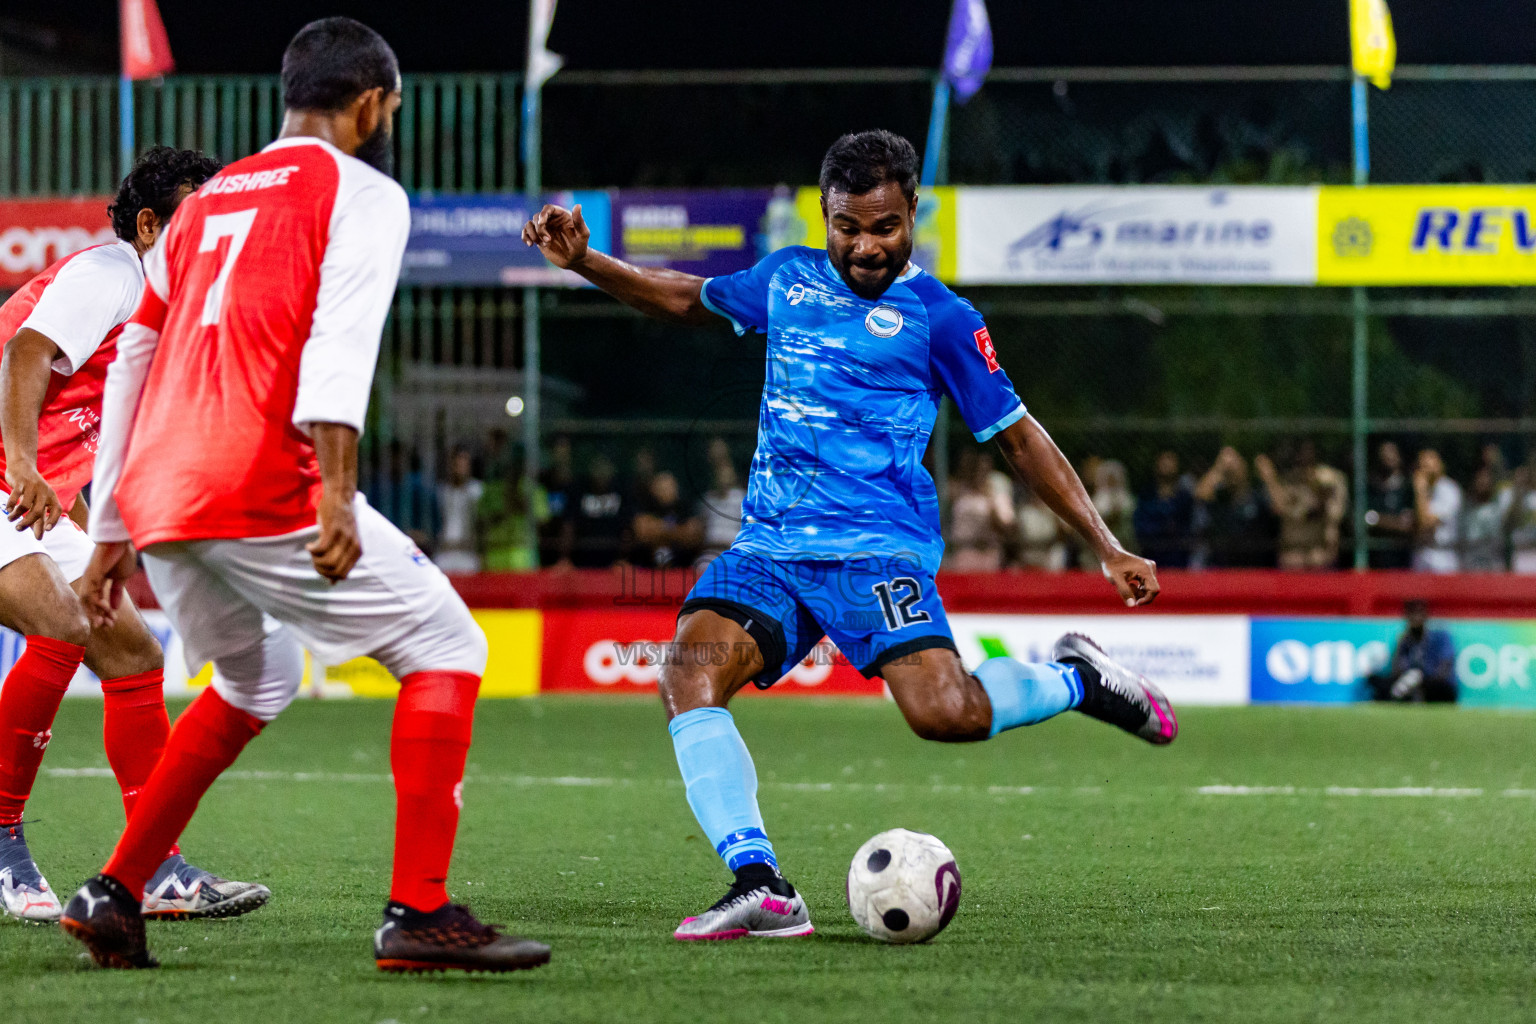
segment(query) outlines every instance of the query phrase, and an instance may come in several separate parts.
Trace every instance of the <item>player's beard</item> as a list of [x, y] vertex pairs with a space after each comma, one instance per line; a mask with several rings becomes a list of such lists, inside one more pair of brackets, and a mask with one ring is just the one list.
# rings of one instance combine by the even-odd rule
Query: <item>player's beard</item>
[[871, 301], [879, 299], [906, 267], [912, 252], [910, 244], [897, 253], [886, 253], [890, 258], [879, 278], [872, 284], [856, 280], [850, 273], [852, 266], [841, 254], [832, 254], [832, 261], [839, 274], [848, 288], [861, 298]]
[[389, 130], [387, 120], [381, 119], [373, 133], [359, 146], [354, 155], [387, 176], [392, 177], [394, 168], [392, 134]]

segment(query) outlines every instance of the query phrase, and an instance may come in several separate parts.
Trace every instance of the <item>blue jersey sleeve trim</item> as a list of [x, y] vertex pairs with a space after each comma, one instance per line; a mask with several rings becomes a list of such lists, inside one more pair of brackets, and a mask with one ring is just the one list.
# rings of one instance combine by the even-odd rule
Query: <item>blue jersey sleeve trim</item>
[[986, 442], [1002, 431], [1025, 417], [1028, 413], [1021, 401], [1017, 406], [994, 423], [983, 430], [975, 433], [975, 437], [978, 442]]
[[704, 281], [700, 291], [700, 300], [704, 307], [711, 312], [729, 321], [738, 336], [745, 336], [746, 328], [732, 316], [721, 309], [709, 298], [708, 287], [716, 278], [709, 278]]

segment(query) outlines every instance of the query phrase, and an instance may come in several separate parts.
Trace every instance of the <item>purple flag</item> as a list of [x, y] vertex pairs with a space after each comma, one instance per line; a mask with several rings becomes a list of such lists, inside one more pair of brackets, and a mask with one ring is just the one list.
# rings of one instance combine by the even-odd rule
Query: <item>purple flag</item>
[[943, 75], [952, 85], [959, 102], [964, 103], [980, 88], [991, 65], [993, 54], [992, 38], [985, 0], [954, 0], [948, 31]]

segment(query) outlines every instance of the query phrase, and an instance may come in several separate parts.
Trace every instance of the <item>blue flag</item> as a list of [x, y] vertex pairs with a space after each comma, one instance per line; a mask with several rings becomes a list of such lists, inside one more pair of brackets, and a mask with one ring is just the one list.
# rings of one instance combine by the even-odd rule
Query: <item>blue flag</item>
[[954, 0], [948, 31], [943, 70], [943, 77], [951, 83], [959, 101], [963, 104], [980, 88], [991, 66], [993, 54], [992, 38], [985, 0]]

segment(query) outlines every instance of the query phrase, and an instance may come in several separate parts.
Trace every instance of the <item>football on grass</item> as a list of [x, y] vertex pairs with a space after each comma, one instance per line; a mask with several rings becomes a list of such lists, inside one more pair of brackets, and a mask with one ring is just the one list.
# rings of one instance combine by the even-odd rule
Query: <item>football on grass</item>
[[847, 896], [851, 916], [864, 931], [879, 941], [900, 944], [920, 942], [933, 938], [948, 925], [958, 909], [961, 890], [960, 874], [953, 853], [933, 835], [898, 828], [883, 832], [868, 840], [855, 854], [847, 878]]

